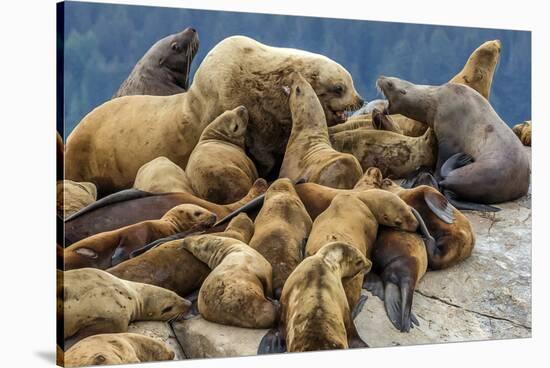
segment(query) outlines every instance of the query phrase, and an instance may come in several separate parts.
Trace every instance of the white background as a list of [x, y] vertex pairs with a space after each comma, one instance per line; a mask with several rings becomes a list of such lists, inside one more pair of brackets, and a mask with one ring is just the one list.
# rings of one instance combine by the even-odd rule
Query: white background
[[[55, 337], [55, 224], [54, 220], [55, 206], [55, 1], [13, 1], [4, 3], [1, 11], [0, 76], [0, 232], [0, 353], [0, 367], [40, 367], [54, 365]], [[166, 6], [347, 18], [532, 30], [533, 70], [532, 84], [534, 133], [533, 180], [533, 339], [477, 342], [301, 354], [288, 354], [276, 356], [186, 361], [148, 364], [147, 367], [243, 367], [318, 366], [325, 367], [372, 366], [382, 364], [390, 366], [459, 367], [466, 365], [500, 367], [548, 365], [549, 342], [548, 321], [550, 287], [548, 239], [549, 221], [548, 171], [550, 158], [549, 110], [550, 86], [549, 33], [550, 13], [542, 1], [456, 1], [452, 2], [411, 0], [371, 1], [301, 1], [297, 0], [259, 1], [232, 0], [162, 1], [109, 1], [118, 3], [159, 5]]]

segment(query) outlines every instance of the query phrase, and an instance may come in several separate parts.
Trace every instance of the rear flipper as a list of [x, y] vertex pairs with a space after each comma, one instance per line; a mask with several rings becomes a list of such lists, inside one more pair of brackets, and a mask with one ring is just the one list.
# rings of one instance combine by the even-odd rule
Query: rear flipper
[[258, 355], [265, 354], [271, 354], [282, 353], [286, 352], [286, 342], [283, 334], [279, 328], [275, 328], [268, 331], [264, 336], [260, 342], [257, 352]]
[[467, 210], [485, 212], [497, 212], [501, 210], [500, 208], [489, 205], [470, 202], [463, 201], [457, 199], [457, 195], [453, 192], [449, 190], [444, 190], [443, 193], [450, 203], [456, 208], [460, 210]]
[[439, 186], [438, 186], [437, 182], [432, 173], [432, 169], [428, 167], [424, 166], [420, 166], [414, 171], [405, 177], [402, 183], [401, 182], [401, 187], [406, 189], [410, 189], [420, 185], [428, 185], [433, 187], [439, 190]]
[[362, 310], [366, 302], [368, 297], [365, 295], [361, 295], [357, 303], [352, 311], [352, 319], [355, 319], [359, 314]]
[[443, 164], [440, 169], [440, 175], [443, 179], [447, 177], [450, 173], [452, 171], [470, 164], [474, 162], [472, 156], [465, 153], [460, 152], [453, 155], [446, 160]]
[[363, 288], [367, 290], [384, 301], [384, 285], [381, 279], [378, 275], [371, 271], [365, 275], [363, 284]]
[[411, 312], [414, 289], [410, 282], [404, 280], [400, 280], [399, 285], [390, 281], [386, 281], [385, 286], [385, 298], [384, 303], [387, 314], [394, 327], [402, 332], [408, 332], [416, 325], [420, 325], [415, 315]]
[[452, 207], [446, 197], [438, 193], [431, 191], [426, 191], [424, 194], [424, 200], [427, 205], [430, 209], [437, 217], [443, 221], [448, 224], [452, 224], [454, 221], [454, 211]]

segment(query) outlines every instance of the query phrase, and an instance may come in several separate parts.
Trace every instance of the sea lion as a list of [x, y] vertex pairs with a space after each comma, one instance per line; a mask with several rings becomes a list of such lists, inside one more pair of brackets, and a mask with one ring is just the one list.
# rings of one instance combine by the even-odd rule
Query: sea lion
[[437, 157], [437, 142], [433, 130], [427, 129], [422, 137], [411, 137], [390, 131], [376, 130], [363, 128], [352, 130], [344, 131], [331, 135], [330, 140], [333, 148], [341, 152], [350, 153], [358, 159], [363, 170], [373, 166], [381, 169], [384, 175], [394, 178], [402, 178], [412, 173], [420, 166], [434, 167]]
[[66, 175], [68, 179], [79, 181], [91, 181], [97, 185], [100, 196], [131, 187], [139, 167], [159, 156], [165, 156], [180, 167], [185, 167], [189, 156], [205, 127], [224, 111], [243, 105], [249, 110], [249, 121], [246, 140], [247, 150], [256, 165], [261, 177], [266, 177], [282, 158], [291, 127], [291, 117], [287, 99], [281, 87], [288, 84], [288, 75], [295, 70], [301, 72], [312, 85], [321, 102], [329, 125], [343, 121], [346, 110], [352, 110], [363, 103], [355, 89], [350, 74], [339, 64], [321, 55], [294, 49], [270, 47], [243, 36], [233, 36], [222, 41], [210, 51], [196, 71], [192, 84], [187, 92], [170, 96], [127, 96], [109, 101], [93, 110], [77, 125], [68, 138], [66, 152]]
[[131, 95], [156, 95], [161, 96], [172, 95], [184, 92], [188, 89], [191, 64], [199, 47], [199, 40], [197, 31], [193, 28], [189, 27], [180, 32], [167, 36], [156, 42], [144, 55], [134, 67], [127, 79], [123, 82], [113, 97], [113, 98]]
[[531, 124], [531, 120], [528, 120], [524, 122], [516, 125], [512, 128], [512, 129], [515, 134], [519, 138], [523, 145], [527, 146], [531, 146], [531, 130], [532, 132]]
[[234, 326], [248, 328], [268, 328], [274, 325], [278, 317], [279, 312], [278, 305], [267, 298], [272, 298], [272, 268], [268, 261], [258, 252], [239, 240], [213, 235], [199, 235], [185, 238], [182, 246], [201, 261], [207, 264], [212, 270], [200, 288], [198, 299], [198, 309], [201, 315], [208, 321]]
[[188, 178], [184, 170], [165, 157], [161, 156], [143, 165], [138, 171], [134, 183], [133, 188], [143, 191], [157, 194], [164, 193], [185, 192], [191, 194], [195, 194], [192, 188]]
[[[351, 308], [348, 304], [342, 281], [371, 270], [371, 263], [359, 250], [348, 244], [340, 242], [332, 242], [323, 246], [315, 255], [308, 257], [296, 267], [287, 280], [282, 290], [281, 301], [282, 310], [281, 317], [281, 326], [286, 344], [286, 350], [290, 352], [296, 352], [367, 347], [366, 343], [360, 338], [352, 318]], [[276, 347], [282, 347], [278, 331], [271, 330], [260, 342], [259, 353], [283, 352]]]
[[234, 203], [227, 205], [220, 205], [209, 202], [188, 193], [171, 193], [154, 195], [134, 190], [119, 195], [115, 194], [110, 198], [106, 197], [96, 202], [97, 206], [93, 205], [82, 210], [66, 220], [65, 225], [65, 246], [69, 245], [82, 239], [98, 233], [116, 229], [143, 221], [159, 219], [169, 210], [175, 206], [188, 203], [197, 205], [216, 214], [217, 218], [222, 219], [244, 206], [262, 194], [267, 190], [267, 182], [263, 179], [258, 179], [245, 197]]
[[193, 190], [199, 197], [215, 203], [224, 204], [234, 202], [243, 197], [258, 177], [258, 174], [253, 162], [249, 159], [244, 151], [245, 145], [245, 137], [248, 121], [248, 112], [244, 106], [239, 106], [223, 113], [204, 129], [196, 146], [190, 156], [186, 168], [186, 172]]
[[[210, 271], [209, 267], [195, 257], [183, 247], [182, 239], [167, 242], [136, 257], [121, 263], [114, 267], [107, 269], [108, 272], [122, 279], [154, 285], [173, 291], [183, 297], [200, 288]], [[213, 235], [236, 239], [245, 243], [249, 242], [254, 232], [254, 224], [246, 214], [242, 213], [231, 220], [224, 231]]]
[[64, 172], [64, 147], [63, 140], [59, 132], [56, 132], [56, 180], [59, 181], [63, 180]]
[[132, 333], [116, 333], [114, 334], [102, 334], [88, 337], [80, 341], [68, 350], [65, 354], [65, 367], [77, 367], [97, 365], [111, 365], [173, 360], [176, 354], [163, 342], [148, 336]]
[[99, 233], [79, 241], [66, 248], [64, 254], [65, 270], [89, 267], [104, 269], [112, 267], [128, 259], [131, 253], [154, 240], [195, 228], [206, 228], [213, 225], [216, 221], [216, 214], [193, 204], [181, 204], [167, 211], [159, 220], [148, 220], [107, 232]]
[[376, 108], [369, 108], [369, 115], [353, 115], [352, 117], [348, 118], [346, 122], [328, 128], [329, 134], [331, 136], [336, 133], [344, 131], [357, 129], [360, 128], [392, 131], [396, 133], [403, 134], [401, 127], [393, 121], [393, 118], [383, 112], [385, 108]]
[[156, 286], [122, 280], [102, 270], [89, 268], [64, 271], [63, 297], [65, 349], [80, 340], [89, 336], [102, 333], [108, 333], [127, 332], [128, 324], [133, 321], [169, 321], [182, 318], [189, 310], [191, 303], [171, 291]]
[[289, 93], [289, 103], [292, 116], [292, 128], [281, 167], [279, 177], [286, 177], [293, 180], [304, 179], [308, 182], [313, 182], [334, 188], [351, 189], [363, 174], [361, 167], [356, 158], [349, 154], [340, 153], [331, 147], [323, 108], [312, 86], [298, 73], [291, 74], [292, 83]]
[[57, 202], [57, 215], [62, 218], [66, 218], [82, 209], [97, 200], [97, 191], [95, 185], [89, 182], [76, 182], [69, 180], [61, 180], [56, 182], [57, 194], [56, 198]]
[[450, 202], [459, 209], [495, 210], [495, 207], [479, 205], [509, 201], [524, 196], [528, 192], [530, 172], [529, 160], [521, 143], [506, 124], [501, 119], [484, 97], [468, 86], [450, 83], [439, 86], [421, 86], [396, 78], [381, 76], [376, 82], [389, 102], [388, 113], [399, 113], [427, 124], [433, 129], [438, 141], [438, 158], [435, 175], [440, 178], [439, 185]]
[[267, 190], [263, 206], [255, 220], [255, 233], [249, 244], [253, 248], [263, 255], [272, 267], [274, 296], [278, 298], [285, 282], [288, 277], [304, 257], [304, 248], [311, 229], [312, 221], [292, 184], [289, 179], [277, 179]]
[[[418, 228], [418, 221], [407, 204], [394, 194], [377, 189], [338, 194], [332, 201], [327, 209], [315, 219], [305, 249], [306, 258], [318, 252], [325, 244], [335, 241], [345, 242], [358, 249], [366, 258], [370, 259], [373, 246], [376, 239], [379, 224], [413, 232]], [[358, 274], [357, 276], [344, 282], [344, 286], [349, 305], [352, 309], [358, 304], [363, 283], [363, 274]]]

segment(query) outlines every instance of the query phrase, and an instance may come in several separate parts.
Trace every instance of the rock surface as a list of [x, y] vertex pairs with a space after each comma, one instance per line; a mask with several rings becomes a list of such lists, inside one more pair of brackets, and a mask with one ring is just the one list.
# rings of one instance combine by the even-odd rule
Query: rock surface
[[130, 324], [129, 327], [128, 332], [140, 334], [162, 341], [170, 347], [174, 351], [175, 355], [174, 360], [178, 360], [187, 359], [169, 323], [153, 321], [147, 321], [145, 322], [135, 322]]

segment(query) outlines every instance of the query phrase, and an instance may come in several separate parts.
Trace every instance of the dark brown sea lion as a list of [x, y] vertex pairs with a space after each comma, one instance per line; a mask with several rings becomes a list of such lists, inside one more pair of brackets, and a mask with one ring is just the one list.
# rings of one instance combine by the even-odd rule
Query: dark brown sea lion
[[192, 62], [199, 47], [199, 41], [198, 34], [194, 28], [189, 27], [178, 33], [170, 35], [156, 42], [144, 55], [134, 67], [127, 79], [123, 82], [113, 97], [113, 98], [131, 95], [152, 95], [163, 96], [176, 94], [184, 92], [189, 88], [189, 76]]
[[65, 270], [89, 267], [104, 269], [112, 267], [128, 259], [133, 251], [155, 240], [194, 228], [206, 228], [213, 225], [216, 220], [216, 215], [201, 207], [191, 204], [181, 204], [167, 211], [159, 220], [148, 220], [110, 231], [96, 234], [75, 243], [65, 249], [64, 254]]
[[512, 131], [501, 119], [484, 97], [468, 86], [450, 83], [439, 86], [428, 86], [416, 85], [400, 79], [381, 76], [376, 83], [389, 101], [388, 113], [399, 113], [427, 124], [433, 129], [438, 141], [438, 160], [436, 168], [436, 177], [440, 178], [439, 184], [446, 196], [454, 206], [460, 209], [495, 210], [495, 208], [484, 204], [499, 203], [516, 199], [526, 194], [529, 186], [530, 174], [529, 160], [522, 145]]
[[194, 204], [213, 212], [220, 219], [245, 205], [265, 192], [268, 183], [263, 179], [258, 179], [245, 197], [234, 203], [227, 205], [220, 205], [212, 203], [187, 193], [170, 193], [154, 195], [136, 190], [128, 190], [106, 197], [68, 218], [65, 223], [65, 234], [66, 246], [82, 239], [98, 233], [112, 230], [147, 220], [154, 220], [159, 218], [170, 209], [179, 204]]
[[280, 178], [289, 178], [293, 180], [303, 179], [307, 182], [312, 182], [331, 187], [345, 189], [351, 189], [363, 174], [360, 164], [352, 155], [339, 152], [331, 147], [325, 115], [323, 108], [313, 88], [301, 74], [294, 72], [291, 76], [292, 82], [289, 93], [289, 103], [292, 116], [292, 128], [279, 174]]
[[[206, 264], [200, 261], [183, 247], [182, 239], [167, 242], [136, 257], [123, 262], [118, 265], [106, 271], [122, 279], [154, 285], [176, 292], [180, 296], [185, 297], [194, 291], [199, 289], [210, 270]], [[241, 213], [228, 224], [225, 231], [213, 234], [220, 236], [236, 239], [245, 243], [249, 242], [254, 232], [254, 224], [246, 214]]]

